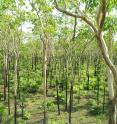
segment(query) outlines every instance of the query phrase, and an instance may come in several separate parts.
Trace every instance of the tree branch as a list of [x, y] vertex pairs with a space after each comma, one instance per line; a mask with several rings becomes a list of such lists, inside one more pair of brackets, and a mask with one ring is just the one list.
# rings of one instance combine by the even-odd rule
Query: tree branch
[[97, 14], [97, 18], [98, 30], [99, 35], [100, 34], [103, 26], [104, 24], [105, 19], [106, 15], [106, 0], [101, 0], [100, 6]]
[[59, 7], [56, 0], [54, 0], [55, 6], [56, 9], [61, 12], [67, 15], [72, 17], [81, 19], [82, 20], [86, 23], [92, 28], [94, 32], [97, 32], [97, 30], [91, 21], [89, 20], [84, 16], [78, 15], [74, 13], [72, 13]]
[[75, 18], [74, 25], [74, 30], [72, 38], [73, 42], [75, 40], [76, 30], [77, 22], [77, 18]]
[[102, 29], [102, 27], [103, 27], [106, 15], [106, 0], [102, 0], [102, 18], [100, 24], [100, 29]]
[[[33, 0], [31, 0], [33, 1], [29, 0], [29, 2], [32, 8], [35, 10], [41, 25], [43, 35], [45, 35], [42, 37], [46, 37], [42, 39], [44, 39], [45, 40], [42, 40], [44, 45], [45, 45], [48, 38], [47, 39], [47, 34], [45, 32], [44, 27], [45, 29], [44, 24], [40, 16], [40, 13], [38, 9], [37, 9]], [[45, 39], [46, 38], [46, 41]]]

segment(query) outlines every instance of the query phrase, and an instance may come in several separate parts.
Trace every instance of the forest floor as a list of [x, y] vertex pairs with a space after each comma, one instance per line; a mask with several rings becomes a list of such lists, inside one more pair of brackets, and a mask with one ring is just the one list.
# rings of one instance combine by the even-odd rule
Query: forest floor
[[[72, 113], [72, 124], [107, 124], [106, 118], [105, 114], [93, 115], [92, 116], [89, 112], [89, 106], [87, 106], [87, 102], [89, 101], [92, 96], [91, 95], [86, 93], [86, 95], [81, 96], [79, 103], [78, 102], [74, 93], [74, 103]], [[29, 119], [27, 123], [28, 124], [43, 124], [43, 111], [42, 109], [43, 95], [40, 93], [36, 94], [30, 94], [28, 98], [27, 96], [26, 107], [26, 109], [29, 111], [30, 115]], [[55, 104], [56, 108], [52, 111], [47, 112], [47, 115], [49, 124], [68, 124], [69, 116], [68, 111], [67, 113], [64, 109], [64, 105], [60, 105], [60, 115], [57, 114], [57, 105]], [[52, 89], [51, 92], [49, 90], [47, 100], [55, 102], [55, 98], [53, 97], [52, 96]]]
[[[74, 95], [74, 100], [72, 110], [72, 124], [107, 124], [107, 117], [105, 113], [103, 113], [96, 115], [91, 114], [90, 111], [89, 112], [91, 106], [88, 106], [88, 102], [93, 99], [94, 96], [91, 95], [94, 93], [88, 92], [84, 93], [80, 98], [78, 102], [77, 94], [75, 92]], [[26, 95], [26, 99], [24, 105], [25, 103], [25, 110], [28, 111], [29, 114], [30, 112], [29, 119], [26, 120], [26, 124], [43, 124], [43, 109], [42, 105], [44, 96], [41, 94], [43, 94], [43, 90], [42, 88], [39, 92], [34, 94], [30, 94]], [[48, 124], [68, 124], [69, 116], [69, 115], [68, 111], [65, 111], [65, 105], [63, 104], [60, 105], [60, 115], [58, 115], [57, 108], [57, 104], [55, 102], [55, 96], [53, 92], [55, 92], [55, 89], [50, 89], [49, 88], [48, 93], [47, 101], [50, 101], [54, 103], [54, 108], [53, 106], [52, 110], [47, 112]], [[21, 118], [18, 118], [18, 120], [21, 120]], [[4, 124], [9, 124], [9, 122], [8, 122]], [[21, 124], [23, 123], [19, 123], [17, 124]], [[13, 112], [13, 109], [12, 110]]]

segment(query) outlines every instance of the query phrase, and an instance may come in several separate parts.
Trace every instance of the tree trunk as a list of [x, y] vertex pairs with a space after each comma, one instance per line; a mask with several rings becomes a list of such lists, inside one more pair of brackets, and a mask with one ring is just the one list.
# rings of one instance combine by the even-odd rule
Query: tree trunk
[[3, 75], [4, 79], [4, 102], [6, 99], [6, 89], [8, 85], [8, 73], [7, 75], [8, 71], [7, 69], [8, 63], [8, 57], [7, 53], [4, 53], [4, 77]]
[[78, 60], [78, 84], [80, 82], [81, 76], [81, 57], [79, 57]]
[[71, 124], [71, 115], [72, 109], [73, 97], [73, 82], [71, 81], [70, 94], [69, 107], [69, 124]]
[[43, 50], [44, 54], [44, 124], [48, 123], [47, 122], [46, 111], [46, 99], [47, 93], [46, 95], [47, 91], [47, 88], [46, 90], [47, 86], [47, 43], [45, 43], [43, 47], [45, 48], [43, 48], [44, 52]]
[[117, 124], [115, 123], [116, 121], [116, 105], [114, 105], [110, 102], [113, 100], [114, 96], [114, 89], [112, 81], [113, 83], [113, 76], [111, 71], [108, 67], [108, 73], [107, 71], [108, 78], [107, 85], [108, 83], [109, 97], [109, 124]]
[[17, 124], [17, 99], [15, 94], [14, 99], [14, 124]]
[[67, 110], [68, 106], [67, 107], [67, 103], [68, 97], [67, 99], [68, 93], [67, 95], [68, 90], [67, 92], [68, 84], [68, 60], [66, 60], [66, 101], [65, 110]]
[[24, 116], [24, 105], [22, 101], [22, 107], [21, 105], [22, 109], [22, 120]]
[[98, 74], [97, 77], [97, 106], [99, 106], [99, 101], [100, 89], [100, 78]]
[[7, 68], [8, 66], [7, 70], [7, 74], [8, 86], [8, 113], [10, 116], [10, 84], [9, 75], [10, 63], [9, 56], [8, 59], [8, 63]]
[[33, 55], [31, 59], [32, 61], [32, 71], [34, 67], [34, 58]]
[[17, 93], [19, 100], [20, 98], [20, 81], [19, 68], [19, 60], [16, 61], [18, 61], [17, 65], [18, 63], [17, 68], [17, 80], [18, 86]]
[[[114, 92], [114, 86], [113, 88], [114, 84], [112, 71], [108, 68], [107, 69], [107, 78], [108, 76], [107, 82], [109, 93], [109, 124], [116, 124], [116, 105], [110, 104], [112, 100], [113, 100], [115, 95]], [[109, 55], [112, 62], [113, 59], [113, 49], [112, 51], [113, 47], [112, 38], [111, 30], [109, 28], [109, 45], [108, 43]]]
[[18, 83], [18, 77], [17, 73], [18, 67], [18, 56], [16, 54], [15, 63], [15, 75], [14, 84], [15, 82], [14, 87], [14, 124], [17, 124], [17, 89], [18, 85], [17, 87]]
[[87, 79], [87, 90], [89, 90], [89, 77], [90, 79], [89, 72], [89, 62], [90, 62], [88, 58], [87, 65], [86, 73]]
[[50, 73], [50, 89], [52, 86], [52, 81], [53, 77], [52, 79], [53, 73], [53, 68], [51, 66]]
[[35, 71], [37, 70], [37, 54], [36, 56], [35, 54], [34, 59]]
[[103, 114], [105, 111], [105, 106], [106, 94], [106, 86], [104, 84], [103, 95]]
[[57, 95], [57, 103], [58, 111], [58, 115], [60, 115], [60, 108], [59, 103], [60, 105], [59, 96], [59, 87], [58, 80], [56, 78], [56, 83]]
[[75, 75], [74, 69], [74, 65], [72, 65], [72, 77], [70, 90], [70, 94], [69, 107], [69, 124], [71, 124], [71, 115], [73, 103], [73, 88]]

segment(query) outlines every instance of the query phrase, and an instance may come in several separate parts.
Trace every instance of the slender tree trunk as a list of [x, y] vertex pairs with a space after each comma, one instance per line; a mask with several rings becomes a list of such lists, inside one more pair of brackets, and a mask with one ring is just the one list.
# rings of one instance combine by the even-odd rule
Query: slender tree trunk
[[69, 124], [71, 124], [71, 116], [72, 108], [73, 96], [73, 85], [71, 80], [70, 94], [69, 107]]
[[48, 70], [46, 70], [46, 97], [48, 94], [48, 82], [47, 84], [48, 80], [48, 75], [47, 77]]
[[99, 101], [100, 89], [100, 71], [101, 69], [100, 58], [98, 58], [97, 71], [97, 77], [96, 75], [97, 81], [97, 106], [99, 106]]
[[78, 60], [78, 84], [80, 82], [81, 76], [81, 57], [79, 57]]
[[24, 105], [22, 101], [22, 120], [24, 116]]
[[6, 99], [6, 89], [8, 84], [7, 81], [8, 81], [7, 78], [7, 67], [8, 63], [7, 60], [8, 62], [8, 57], [6, 53], [4, 53], [4, 77], [3, 75], [4, 79], [4, 102]]
[[35, 71], [37, 70], [37, 54], [36, 56], [35, 54], [34, 59]]
[[20, 69], [19, 66], [19, 60], [16, 61], [18, 61], [17, 70], [17, 80], [18, 86], [17, 93], [19, 100], [20, 98], [20, 80], [19, 69]]
[[18, 56], [16, 54], [15, 61], [15, 78], [14, 83], [15, 81], [14, 88], [14, 124], [17, 124], [17, 93], [18, 81], [18, 77], [17, 73], [18, 67]]
[[89, 62], [90, 62], [88, 58], [87, 65], [86, 73], [87, 79], [87, 90], [89, 90], [89, 77], [90, 79], [89, 72]]
[[29, 83], [30, 74], [29, 67], [27, 70], [27, 80]]
[[65, 109], [66, 111], [68, 107], [67, 104], [68, 96], [67, 98], [68, 94], [68, 90], [67, 92], [68, 86], [68, 60], [66, 60], [66, 102]]
[[50, 73], [50, 89], [52, 86], [52, 78], [53, 74], [52, 76], [53, 72], [52, 74], [53, 71], [51, 66]]
[[7, 75], [8, 85], [8, 113], [10, 116], [10, 84], [9, 75], [10, 63], [9, 56], [8, 59], [8, 63], [7, 67], [8, 67], [7, 71]]
[[94, 76], [98, 75], [97, 74], [97, 58], [94, 58]]
[[75, 65], [72, 65], [72, 77], [70, 90], [70, 94], [69, 107], [69, 124], [73, 123], [72, 122], [71, 119], [71, 115], [73, 103], [73, 87], [75, 75], [74, 68], [73, 66]]
[[32, 56], [31, 60], [32, 58], [32, 71], [34, 67], [34, 57]]
[[17, 99], [15, 95], [14, 98], [14, 124], [17, 124]]
[[44, 124], [48, 123], [47, 122], [46, 111], [46, 99], [47, 93], [46, 95], [47, 91], [47, 88], [46, 90], [47, 86], [47, 43], [45, 43], [43, 47], [44, 47], [43, 51], [44, 49]]
[[99, 101], [100, 89], [100, 78], [98, 74], [97, 79], [97, 106], [99, 106]]
[[79, 85], [78, 92], [78, 103], [80, 103], [80, 92], [81, 90]]
[[42, 72], [42, 78], [44, 75], [44, 59], [42, 59], [41, 64], [42, 64], [41, 68]]
[[5, 57], [5, 77], [6, 79], [5, 78], [6, 87], [7, 89], [8, 83], [8, 54], [6, 52]]
[[64, 65], [63, 67], [63, 71], [62, 76], [63, 74], [62, 78], [63, 82], [61, 84], [61, 90], [64, 91], [64, 79], [65, 81], [64, 74]]
[[59, 96], [59, 87], [58, 80], [56, 78], [56, 83], [57, 95], [57, 105], [58, 111], [58, 115], [60, 115], [60, 107], [59, 103], [60, 105]]
[[106, 86], [104, 84], [103, 96], [103, 114], [105, 111], [105, 107], [106, 95]]

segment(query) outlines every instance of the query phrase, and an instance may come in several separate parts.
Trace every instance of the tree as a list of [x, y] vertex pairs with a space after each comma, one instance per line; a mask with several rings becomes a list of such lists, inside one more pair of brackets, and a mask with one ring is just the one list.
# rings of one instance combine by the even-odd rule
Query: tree
[[[116, 111], [115, 110], [115, 105], [117, 101], [117, 72], [116, 68], [114, 64], [110, 58], [107, 46], [104, 39], [103, 33], [103, 29], [104, 23], [106, 16], [106, 10], [107, 12], [106, 8], [107, 2], [106, 0], [101, 0], [100, 5], [98, 6], [100, 6], [97, 14], [97, 18], [96, 23], [97, 23], [97, 27], [94, 25], [82, 11], [80, 11], [79, 6], [77, 6], [79, 14], [78, 12], [78, 14], [70, 12], [65, 9], [60, 8], [56, 0], [54, 0], [56, 9], [63, 13], [64, 13], [69, 16], [76, 18], [78, 18], [82, 20], [93, 30], [93, 34], [94, 34], [96, 38], [100, 49], [104, 59], [107, 65], [110, 69], [112, 72], [114, 78], [115, 84], [115, 93], [116, 93], [112, 101], [111, 99], [109, 103], [110, 103], [109, 109], [110, 108], [112, 109], [111, 114], [111, 116], [109, 120], [110, 120], [109, 123], [110, 124], [116, 124], [116, 121], [114, 116]], [[109, 93], [111, 92], [110, 90]], [[110, 83], [112, 83], [111, 81]]]

